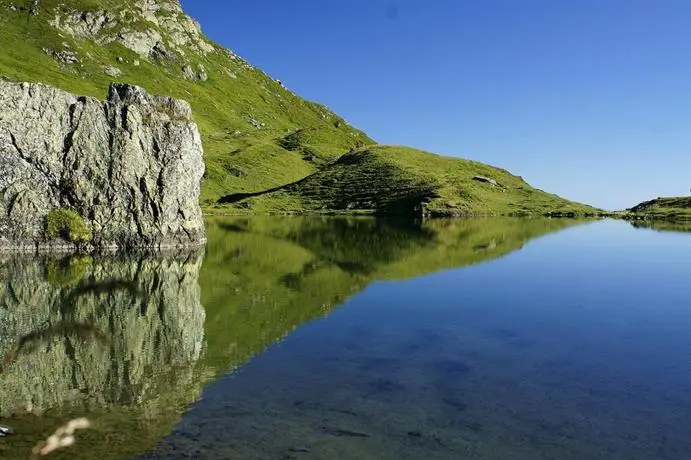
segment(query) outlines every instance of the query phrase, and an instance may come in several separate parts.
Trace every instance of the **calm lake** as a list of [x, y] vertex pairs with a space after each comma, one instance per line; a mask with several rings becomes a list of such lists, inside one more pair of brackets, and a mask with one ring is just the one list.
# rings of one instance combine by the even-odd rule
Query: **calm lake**
[[18, 434], [0, 440], [0, 458], [28, 459], [34, 446], [72, 418], [88, 417], [93, 428], [77, 433], [77, 445], [46, 457], [58, 459], [305, 459], [642, 460], [691, 458], [691, 237], [691, 227], [636, 228], [627, 222], [530, 219], [493, 219], [443, 220], [420, 223], [366, 219], [208, 217], [206, 249], [154, 255], [31, 258], [0, 254], [0, 424], [12, 426]]

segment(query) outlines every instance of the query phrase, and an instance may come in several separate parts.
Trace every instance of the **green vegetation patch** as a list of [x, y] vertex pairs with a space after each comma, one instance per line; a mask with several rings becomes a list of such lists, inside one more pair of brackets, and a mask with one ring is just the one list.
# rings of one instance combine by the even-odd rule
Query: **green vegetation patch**
[[47, 239], [61, 238], [76, 244], [88, 243], [92, 238], [92, 233], [83, 217], [74, 211], [62, 208], [51, 211], [46, 218], [46, 226], [45, 235]]

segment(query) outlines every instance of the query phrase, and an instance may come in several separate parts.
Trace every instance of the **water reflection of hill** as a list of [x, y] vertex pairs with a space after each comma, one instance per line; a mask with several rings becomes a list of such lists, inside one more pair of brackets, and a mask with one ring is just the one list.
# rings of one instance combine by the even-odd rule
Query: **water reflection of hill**
[[256, 217], [248, 218], [220, 217], [207, 219], [208, 243], [201, 278], [202, 300], [207, 313], [208, 360], [221, 368], [237, 365], [307, 321], [324, 315], [375, 280], [390, 280], [414, 277], [444, 269], [478, 263], [500, 257], [520, 248], [529, 240], [579, 223], [573, 220], [545, 219], [470, 219], [436, 220], [415, 224], [408, 222], [369, 219], [299, 218]]
[[[25, 458], [33, 445], [71, 417], [87, 415], [94, 423], [94, 429], [81, 435], [77, 446], [51, 458], [97, 458], [101, 460], [127, 458], [149, 450], [172, 430], [183, 411], [198, 398], [205, 384], [239, 366], [304, 323], [325, 315], [373, 281], [402, 279], [497, 258], [522, 247], [530, 239], [576, 224], [571, 220], [482, 219], [437, 221], [416, 224], [368, 219], [286, 218], [210, 218], [207, 222], [208, 241], [203, 261], [199, 253], [142, 257], [44, 258], [0, 257], [0, 351], [5, 358], [0, 374], [0, 423], [12, 424], [20, 434], [0, 441], [0, 458]], [[31, 406], [34, 413], [26, 414], [25, 407]]]
[[691, 221], [685, 220], [687, 221], [653, 220], [647, 220], [643, 221], [631, 221], [631, 225], [635, 228], [640, 229], [647, 229], [664, 232], [691, 232]]

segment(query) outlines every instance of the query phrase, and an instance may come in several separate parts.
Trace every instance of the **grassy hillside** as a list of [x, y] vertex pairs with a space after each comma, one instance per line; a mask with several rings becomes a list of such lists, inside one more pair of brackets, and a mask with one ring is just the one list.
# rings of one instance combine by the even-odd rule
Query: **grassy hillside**
[[691, 197], [674, 197], [670, 198], [659, 198], [641, 203], [627, 210], [628, 214], [635, 216], [656, 219], [683, 220], [691, 220]]
[[[317, 170], [319, 165], [332, 160], [352, 147], [372, 143], [371, 139], [325, 107], [300, 98], [277, 81], [230, 52], [202, 37], [199, 39], [215, 50], [204, 55], [192, 46], [177, 45], [178, 53], [174, 50], [169, 32], [142, 17], [135, 0], [79, 0], [68, 2], [57, 0], [42, 0], [36, 16], [30, 13], [31, 0], [0, 0], [0, 76], [13, 81], [26, 81], [47, 83], [77, 94], [105, 98], [108, 86], [113, 81], [137, 84], [152, 92], [170, 95], [191, 102], [203, 138], [207, 170], [202, 189], [202, 203], [213, 203], [219, 196], [236, 191], [259, 191], [297, 180]], [[58, 14], [64, 16], [73, 11], [101, 11], [107, 8], [109, 12], [130, 11], [125, 21], [103, 31], [94, 38], [75, 36], [50, 25]], [[153, 55], [142, 57], [116, 40], [109, 43], [103, 42], [117, 37], [121, 27], [137, 30], [153, 30], [160, 34], [171, 57]], [[301, 148], [285, 148], [283, 139], [300, 130]], [[184, 66], [197, 71], [202, 66], [206, 80], [184, 78]], [[123, 73], [114, 77], [106, 74], [103, 67], [115, 67]], [[64, 63], [66, 53], [73, 53], [78, 62]], [[174, 20], [183, 21], [184, 17], [178, 14]]]
[[[323, 211], [385, 213], [407, 212], [424, 202], [429, 214], [584, 212], [593, 210], [542, 192], [507, 172], [475, 162], [445, 158], [406, 148], [373, 147], [374, 141], [322, 105], [301, 99], [278, 81], [222, 47], [208, 40], [174, 0], [70, 0], [0, 0], [0, 79], [48, 83], [77, 94], [104, 98], [109, 84], [114, 81], [137, 84], [152, 92], [170, 95], [191, 102], [202, 136], [205, 152], [206, 173], [202, 185], [202, 206], [233, 212], [315, 212]], [[499, 184], [474, 182], [473, 175], [485, 176]]]
[[405, 147], [383, 146], [368, 146], [345, 154], [332, 164], [299, 182], [274, 190], [257, 194], [228, 194], [219, 201], [232, 207], [260, 212], [359, 212], [385, 214], [402, 214], [411, 213], [435, 216], [454, 216], [480, 214], [544, 214], [553, 212], [582, 214], [597, 212], [594, 208], [569, 201], [533, 188], [521, 178], [504, 170], [473, 161], [446, 157]]

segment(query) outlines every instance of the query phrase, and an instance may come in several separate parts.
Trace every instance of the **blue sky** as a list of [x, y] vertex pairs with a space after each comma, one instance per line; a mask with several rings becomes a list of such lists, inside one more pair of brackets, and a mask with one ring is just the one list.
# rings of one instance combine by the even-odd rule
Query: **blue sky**
[[200, 21], [207, 36], [236, 52], [306, 98], [322, 102], [381, 143], [407, 145], [450, 156], [470, 158], [509, 169], [538, 188], [609, 209], [620, 209], [654, 197], [687, 195], [691, 186], [691, 0], [374, 0], [316, 0], [270, 1], [182, 0], [184, 10]]

